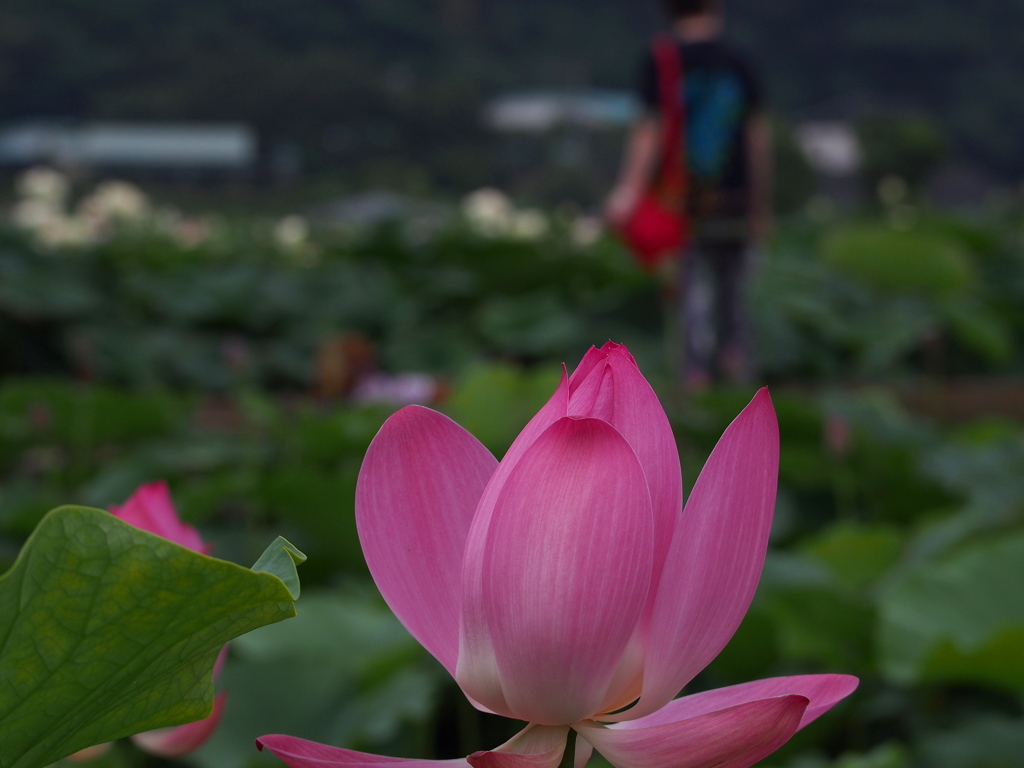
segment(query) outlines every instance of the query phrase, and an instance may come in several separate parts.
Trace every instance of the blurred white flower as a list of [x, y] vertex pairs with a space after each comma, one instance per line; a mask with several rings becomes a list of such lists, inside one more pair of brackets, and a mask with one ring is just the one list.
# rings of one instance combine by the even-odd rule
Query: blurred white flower
[[100, 183], [92, 193], [79, 202], [78, 209], [84, 216], [97, 219], [124, 223], [137, 222], [148, 217], [151, 211], [149, 202], [144, 193], [131, 183], [118, 180], [108, 180]]
[[572, 221], [570, 232], [571, 241], [578, 246], [584, 247], [591, 246], [599, 240], [604, 230], [604, 226], [602, 221], [599, 217], [593, 216], [579, 216]]
[[47, 248], [70, 247], [77, 247], [96, 242], [97, 234], [91, 223], [87, 219], [77, 216], [59, 216], [33, 229], [33, 233], [38, 244]]
[[174, 238], [183, 246], [187, 248], [193, 248], [206, 241], [211, 236], [211, 225], [207, 219], [189, 216], [180, 218], [173, 232]]
[[18, 227], [33, 230], [53, 222], [55, 220], [64, 218], [65, 214], [60, 207], [49, 201], [37, 198], [27, 198], [19, 201], [14, 205], [11, 214], [13, 223]]
[[503, 234], [509, 230], [512, 220], [514, 209], [510, 200], [504, 193], [497, 189], [488, 187], [479, 189], [471, 193], [464, 198], [461, 208], [463, 215], [470, 225], [482, 234], [491, 235]]
[[294, 249], [303, 246], [307, 241], [309, 234], [309, 223], [301, 216], [293, 214], [280, 219], [276, 224], [273, 230], [273, 237], [276, 244], [280, 247], [286, 249]]
[[63, 205], [70, 191], [70, 182], [65, 175], [51, 168], [43, 166], [36, 166], [25, 171], [16, 179], [16, 189], [19, 196], [27, 200], [46, 201], [58, 207]]
[[520, 211], [515, 211], [511, 221], [510, 233], [515, 237], [526, 240], [535, 240], [546, 234], [549, 228], [548, 219], [544, 213], [536, 209], [528, 209]]

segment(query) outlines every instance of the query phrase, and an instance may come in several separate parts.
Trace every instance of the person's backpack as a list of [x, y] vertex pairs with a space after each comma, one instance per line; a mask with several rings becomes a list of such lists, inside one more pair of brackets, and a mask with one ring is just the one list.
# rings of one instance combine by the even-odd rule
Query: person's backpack
[[726, 68], [701, 68], [688, 70], [685, 86], [686, 122], [684, 134], [689, 182], [689, 210], [695, 218], [704, 218], [723, 213], [722, 182], [730, 164], [732, 152], [743, 126], [746, 98], [744, 84], [735, 72]]

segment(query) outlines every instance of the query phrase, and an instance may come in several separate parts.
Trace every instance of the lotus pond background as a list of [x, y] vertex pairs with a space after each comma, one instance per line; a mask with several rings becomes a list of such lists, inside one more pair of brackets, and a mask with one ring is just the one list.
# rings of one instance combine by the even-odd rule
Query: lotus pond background
[[[363, 563], [352, 519], [355, 478], [366, 447], [394, 406], [348, 390], [356, 348], [365, 372], [427, 374], [428, 397], [500, 455], [554, 387], [563, 361], [572, 367], [590, 345], [612, 338], [627, 344], [662, 397], [676, 432], [688, 490], [720, 433], [754, 391], [715, 389], [691, 398], [675, 390], [660, 280], [638, 273], [620, 249], [571, 210], [505, 210], [501, 217], [408, 214], [378, 226], [352, 229], [258, 216], [177, 214], [151, 207], [136, 217], [112, 215], [94, 237], [47, 237], [46, 227], [10, 226], [0, 234], [0, 564], [7, 568], [44, 511], [67, 502], [102, 507], [121, 502], [142, 482], [166, 477], [183, 518], [200, 527], [219, 557], [247, 564], [279, 533], [307, 553], [298, 618], [234, 641], [221, 680], [230, 693], [224, 721], [210, 743], [181, 762], [204, 768], [237, 768], [274, 763], [252, 747], [256, 735], [281, 732], [378, 753], [453, 758], [505, 740], [508, 724], [473, 711], [438, 664], [411, 639], [379, 598]], [[917, 207], [832, 214], [799, 213], [785, 219], [761, 259], [752, 289], [762, 378], [771, 385], [783, 435], [780, 489], [771, 549], [754, 605], [730, 646], [691, 686], [695, 690], [780, 674], [823, 671], [855, 673], [863, 680], [857, 693], [765, 762], [776, 767], [989, 768], [1024, 765], [1024, 344], [1024, 227], [1019, 200], [968, 217]], [[156, 764], [124, 742], [96, 763], [106, 768]]]

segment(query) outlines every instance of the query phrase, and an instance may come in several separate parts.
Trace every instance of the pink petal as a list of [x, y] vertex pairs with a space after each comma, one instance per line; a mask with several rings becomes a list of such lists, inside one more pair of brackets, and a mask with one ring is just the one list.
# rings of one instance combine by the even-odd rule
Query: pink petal
[[754, 701], [729, 708], [706, 713], [690, 719], [642, 728], [606, 728], [591, 722], [577, 723], [574, 728], [617, 768], [747, 768], [774, 751], [787, 741], [798, 728], [808, 701], [802, 696], [793, 695]]
[[216, 660], [213, 672], [213, 679], [216, 680], [220, 675], [227, 660], [229, 644], [225, 644], [220, 651]]
[[221, 692], [215, 699], [211, 715], [201, 720], [175, 727], [154, 730], [133, 735], [131, 739], [139, 748], [148, 753], [159, 757], [168, 758], [178, 757], [194, 751], [204, 744], [217, 728], [221, 718], [226, 700], [227, 692]]
[[426, 760], [380, 756], [330, 746], [290, 736], [277, 734], [262, 736], [255, 740], [258, 750], [266, 749], [293, 768], [326, 768], [332, 766], [386, 768], [390, 766], [401, 766], [401, 768], [439, 768], [444, 765], [453, 768], [466, 768], [467, 761], [463, 758], [447, 760]]
[[644, 728], [678, 721], [757, 700], [790, 695], [798, 695], [808, 699], [809, 703], [798, 726], [802, 728], [814, 720], [856, 689], [859, 681], [854, 676], [835, 674], [820, 674], [770, 678], [694, 694], [676, 699], [654, 713], [639, 719], [618, 723], [611, 727], [619, 729]]
[[557, 768], [561, 760], [564, 748], [559, 748], [545, 754], [523, 755], [493, 751], [484, 751], [475, 753], [467, 757], [466, 762], [475, 768]]
[[472, 515], [485, 486], [497, 463], [490, 453], [468, 432], [443, 415], [421, 406], [408, 406], [388, 419], [369, 447], [359, 475], [356, 492], [356, 522], [360, 541], [371, 573], [386, 602], [415, 638], [453, 674], [457, 661], [462, 559]]
[[536, 723], [554, 725], [572, 723], [601, 711], [622, 692], [609, 690], [616, 667], [635, 630], [650, 587], [653, 522], [646, 479], [632, 449], [615, 429], [599, 419], [563, 419], [556, 422], [529, 448], [509, 475], [495, 506], [484, 550], [466, 555], [483, 559], [483, 606], [493, 644], [500, 683], [511, 716]]
[[546, 404], [531, 420], [517, 437], [491, 477], [481, 497], [472, 521], [465, 548], [466, 555], [462, 567], [462, 610], [459, 634], [458, 667], [454, 675], [473, 705], [484, 711], [509, 715], [494, 660], [494, 649], [484, 610], [483, 587], [483, 558], [472, 554], [482, 552], [485, 547], [495, 502], [511, 471], [525, 452], [547, 428], [567, 414], [569, 393], [568, 377], [563, 366], [563, 375], [555, 392]]
[[540, 726], [531, 724], [503, 745], [493, 750], [474, 753], [467, 758], [468, 763], [475, 768], [557, 768], [564, 753], [569, 727], [558, 727]]
[[647, 478], [650, 489], [655, 524], [654, 539], [655, 545], [651, 594], [647, 608], [648, 620], [652, 611], [663, 567], [682, 508], [683, 491], [678, 451], [671, 427], [662, 405], [626, 347], [609, 341], [599, 350], [591, 350], [569, 380], [570, 394], [569, 415], [601, 418], [615, 427], [635, 451]]
[[140, 486], [123, 505], [110, 507], [111, 514], [136, 528], [155, 534], [194, 551], [208, 553], [211, 547], [204, 544], [197, 530], [181, 521], [174, 507], [166, 481], [162, 480]]
[[[592, 416], [604, 419], [621, 432], [640, 459], [652, 494], [654, 525], [653, 581], [656, 585], [680, 514], [682, 499], [681, 475], [675, 442], [665, 413], [649, 384], [640, 373], [626, 347], [608, 341], [601, 349], [591, 347], [570, 378], [564, 378], [552, 398], [525, 428], [502, 461], [484, 493], [468, 539], [467, 553], [478, 551], [484, 546], [496, 497], [514, 466], [542, 431], [563, 415]], [[488, 701], [487, 708], [475, 702], [479, 708], [510, 715], [494, 661], [495, 652], [483, 612], [481, 560], [473, 557], [464, 564], [464, 602], [457, 679], [467, 682], [463, 687], [472, 700]], [[643, 646], [656, 592], [650, 589], [645, 616], [622, 660], [611, 687], [629, 689], [619, 707], [637, 697], [643, 662]]]
[[717, 655], [733, 635], [748, 608], [761, 573], [773, 516], [778, 472], [779, 442], [777, 421], [767, 390], [763, 388], [726, 430], [708, 460], [693, 489], [675, 533], [658, 590], [648, 640], [641, 698], [636, 706], [614, 719], [635, 719], [658, 710]]

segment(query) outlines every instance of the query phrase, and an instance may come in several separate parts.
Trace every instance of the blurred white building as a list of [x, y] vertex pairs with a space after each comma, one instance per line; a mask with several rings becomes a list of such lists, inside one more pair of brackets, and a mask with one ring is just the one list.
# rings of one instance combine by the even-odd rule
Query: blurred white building
[[862, 160], [862, 151], [855, 127], [846, 121], [834, 120], [805, 121], [797, 126], [794, 133], [797, 141], [812, 167], [820, 173], [835, 176], [846, 176], [858, 173]]
[[71, 124], [52, 121], [23, 123], [0, 130], [0, 164], [15, 167], [42, 165], [90, 171], [116, 170], [122, 172], [184, 171], [237, 173], [252, 170], [258, 158], [258, 143], [255, 131], [247, 125], [231, 123], [215, 124], [102, 122]]
[[483, 122], [494, 130], [506, 132], [541, 133], [563, 126], [597, 129], [628, 125], [638, 114], [639, 106], [634, 96], [628, 92], [622, 91], [589, 89], [568, 91], [534, 91], [511, 93], [497, 97], [487, 104], [483, 113]]

